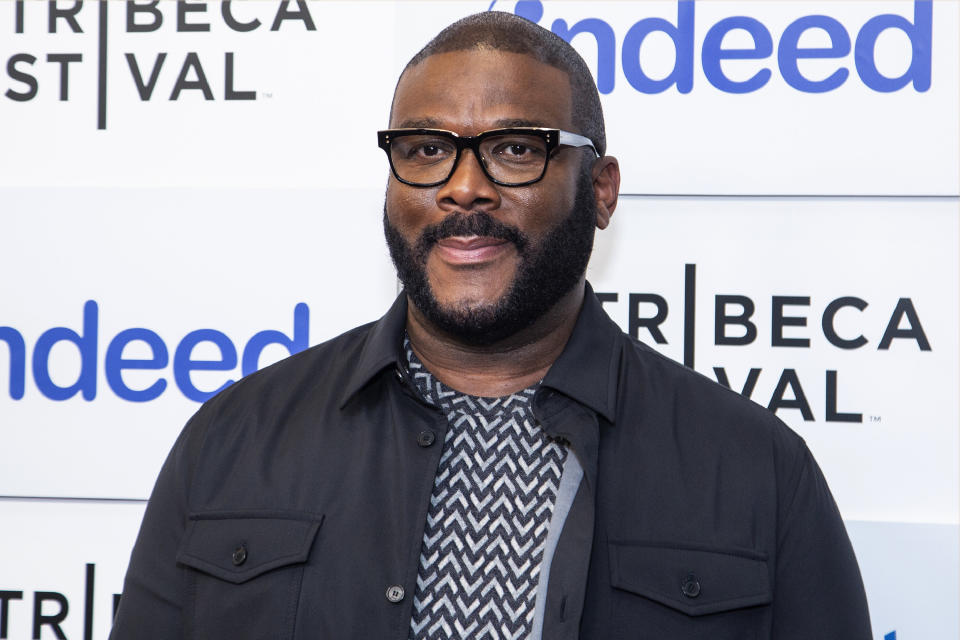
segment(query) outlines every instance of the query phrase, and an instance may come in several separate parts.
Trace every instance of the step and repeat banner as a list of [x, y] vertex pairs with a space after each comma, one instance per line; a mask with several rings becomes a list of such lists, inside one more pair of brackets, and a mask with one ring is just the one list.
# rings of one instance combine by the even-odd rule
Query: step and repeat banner
[[386, 125], [393, 85], [405, 62], [444, 25], [476, 11], [501, 10], [527, 17], [571, 42], [589, 63], [605, 106], [610, 153], [620, 158], [624, 192], [610, 228], [599, 234], [588, 275], [611, 317], [632, 335], [777, 413], [807, 441], [828, 478], [860, 560], [877, 640], [951, 640], [960, 636], [960, 120], [960, 0], [502, 2], [86, 1], [12, 1], [0, 2], [0, 472], [0, 638], [106, 640], [130, 551], [157, 471], [185, 421], [203, 401], [249, 372], [380, 316], [399, 290], [382, 236], [383, 193], [388, 167], [373, 133]]

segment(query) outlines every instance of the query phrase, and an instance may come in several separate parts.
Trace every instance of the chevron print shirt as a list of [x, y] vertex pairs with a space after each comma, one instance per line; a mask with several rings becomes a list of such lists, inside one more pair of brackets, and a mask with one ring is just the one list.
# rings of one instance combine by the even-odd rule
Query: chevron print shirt
[[417, 640], [456, 638], [502, 640], [527, 639], [531, 634], [545, 545], [568, 450], [546, 436], [534, 419], [529, 404], [537, 387], [499, 398], [481, 398], [454, 391], [432, 376], [413, 353], [407, 338], [404, 345], [412, 380], [427, 402], [441, 408], [447, 416], [448, 426], [427, 515], [409, 638]]

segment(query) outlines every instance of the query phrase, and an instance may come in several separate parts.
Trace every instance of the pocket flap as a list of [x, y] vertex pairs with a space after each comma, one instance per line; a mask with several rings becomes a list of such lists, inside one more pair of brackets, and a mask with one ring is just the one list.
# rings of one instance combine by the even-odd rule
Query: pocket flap
[[298, 512], [274, 511], [246, 511], [242, 512], [209, 512], [190, 515], [185, 535], [176, 558], [178, 562], [234, 584], [240, 584], [267, 571], [286, 565], [305, 562], [323, 519], [323, 515]]
[[763, 554], [745, 550], [727, 550], [631, 543], [611, 543], [609, 544], [612, 586], [643, 596], [692, 616], [770, 603], [772, 599], [767, 563]]

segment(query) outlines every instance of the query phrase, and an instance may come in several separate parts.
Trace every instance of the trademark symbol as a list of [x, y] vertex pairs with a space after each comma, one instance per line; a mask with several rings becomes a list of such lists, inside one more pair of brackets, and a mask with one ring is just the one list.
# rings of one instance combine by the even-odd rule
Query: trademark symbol
[[882, 421], [882, 417], [880, 416], [874, 415], [870, 415], [869, 418], [869, 422], [874, 423], [878, 423]]
[[260, 92], [260, 96], [263, 98], [269, 99], [273, 97], [273, 93], [271, 92]]

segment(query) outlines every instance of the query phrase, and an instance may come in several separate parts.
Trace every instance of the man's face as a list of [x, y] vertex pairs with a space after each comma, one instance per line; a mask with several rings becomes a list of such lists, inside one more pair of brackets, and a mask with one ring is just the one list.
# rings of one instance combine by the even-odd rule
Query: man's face
[[[416, 308], [433, 324], [464, 341], [479, 344], [493, 342], [509, 336], [536, 320], [581, 280], [591, 250], [596, 214], [590, 172], [582, 170], [585, 151], [562, 147], [551, 159], [543, 180], [525, 187], [502, 187], [487, 180], [473, 154], [465, 150], [450, 181], [434, 188], [411, 187], [390, 178], [386, 196], [384, 221], [388, 247], [406, 291]], [[573, 130], [569, 79], [564, 72], [525, 55], [489, 50], [473, 50], [433, 55], [406, 72], [396, 90], [391, 121], [391, 128], [416, 127], [444, 129], [472, 136], [490, 129], [514, 126], [537, 126]]]

